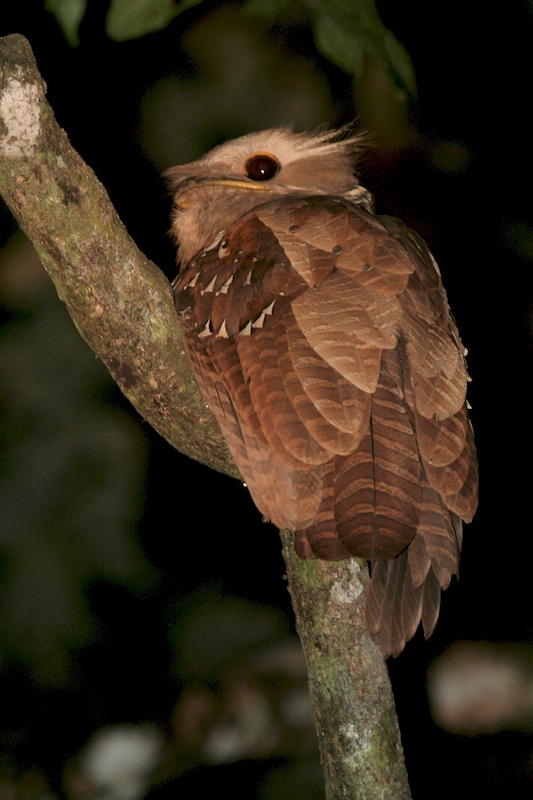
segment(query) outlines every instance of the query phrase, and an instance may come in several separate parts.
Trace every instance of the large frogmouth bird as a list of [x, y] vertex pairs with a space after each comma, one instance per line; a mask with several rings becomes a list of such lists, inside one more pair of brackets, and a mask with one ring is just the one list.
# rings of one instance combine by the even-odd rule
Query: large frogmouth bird
[[427, 638], [434, 629], [439, 612], [440, 596], [458, 570], [463, 521], [471, 521], [477, 505], [477, 460], [466, 400], [467, 375], [465, 355], [436, 264], [422, 238], [395, 218], [374, 215], [372, 198], [354, 176], [354, 165], [362, 147], [362, 136], [348, 132], [295, 133], [285, 128], [250, 134], [218, 146], [197, 161], [167, 171], [174, 199], [172, 232], [178, 247], [179, 273], [173, 284], [176, 308], [185, 330], [186, 348], [197, 380], [259, 511], [280, 528], [294, 531], [295, 549], [301, 557], [333, 560], [355, 557], [370, 560], [371, 576], [366, 605], [368, 633], [379, 633], [384, 656], [398, 655], [421, 623]]

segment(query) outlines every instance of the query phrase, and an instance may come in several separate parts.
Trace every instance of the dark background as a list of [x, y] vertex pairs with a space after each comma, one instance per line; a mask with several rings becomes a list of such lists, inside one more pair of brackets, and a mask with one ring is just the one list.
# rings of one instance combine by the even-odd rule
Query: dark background
[[[173, 705], [196, 670], [184, 655], [185, 622], [192, 610], [210, 612], [230, 597], [273, 610], [276, 621], [264, 640], [294, 632], [277, 532], [263, 523], [241, 485], [182, 457], [151, 431], [119, 393], [69, 323], [46, 278], [18, 237], [9, 211], [1, 207], [0, 293], [3, 328], [0, 332], [3, 480], [0, 486], [0, 603], [0, 774], [15, 782], [30, 769], [42, 773], [54, 793], [65, 791], [63, 767], [97, 728], [114, 722], [151, 720], [168, 732]], [[533, 715], [524, 696], [525, 720], [466, 735], [443, 730], [431, 718], [426, 692], [427, 668], [456, 641], [483, 641], [518, 645], [528, 659], [531, 645], [531, 273], [533, 253], [531, 134], [533, 15], [530, 3], [514, 2], [502, 7], [473, 3], [387, 2], [378, 3], [383, 20], [412, 55], [419, 95], [409, 110], [411, 140], [392, 150], [381, 130], [385, 148], [373, 150], [361, 166], [362, 180], [376, 195], [379, 210], [400, 216], [425, 237], [437, 258], [462, 337], [469, 351], [470, 399], [480, 461], [481, 501], [475, 521], [466, 528], [460, 580], [446, 592], [436, 633], [426, 644], [419, 633], [390, 668], [414, 798], [446, 797], [460, 788], [473, 796], [523, 798], [533, 796]], [[37, 2], [22, 2], [0, 10], [0, 35], [18, 31], [28, 37], [48, 88], [48, 98], [71, 141], [105, 185], [125, 225], [141, 249], [173, 278], [174, 256], [167, 233], [170, 203], [159, 173], [169, 165], [193, 159], [217, 142], [256, 129], [292, 121], [297, 128], [348, 122], [357, 112], [351, 78], [316, 53], [309, 28], [302, 21], [272, 28], [240, 18], [232, 3], [206, 3], [180, 16], [166, 30], [126, 43], [110, 42], [103, 32], [106, 3], [90, 1], [77, 48], [69, 47], [55, 21]], [[237, 771], [229, 777], [235, 797], [260, 797], [245, 787]]]

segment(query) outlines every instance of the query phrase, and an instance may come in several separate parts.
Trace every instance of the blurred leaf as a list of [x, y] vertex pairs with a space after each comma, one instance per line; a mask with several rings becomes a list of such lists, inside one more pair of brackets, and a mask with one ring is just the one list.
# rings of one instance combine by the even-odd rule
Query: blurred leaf
[[69, 44], [74, 47], [79, 44], [78, 34], [80, 25], [85, 13], [87, 4], [87, 0], [45, 0], [45, 9], [51, 13], [56, 19], [62, 30]]
[[394, 83], [401, 86], [408, 95], [416, 96], [416, 84], [412, 62], [407, 52], [390, 30], [385, 27], [376, 8], [374, 0], [299, 0], [245, 0], [243, 10], [247, 15], [262, 18], [270, 22], [278, 21], [288, 9], [306, 11], [312, 23], [316, 47], [320, 53], [346, 72], [358, 78], [362, 76], [365, 57], [369, 56], [385, 64]]
[[200, 4], [203, 0], [183, 0], [177, 3], [172, 0], [111, 0], [110, 6], [106, 19], [106, 32], [110, 39], [117, 41], [123, 41], [138, 38], [144, 35], [163, 29], [179, 14], [191, 8]]
[[343, 70], [357, 78], [361, 77], [364, 60], [367, 55], [385, 62], [388, 66], [392, 77], [408, 94], [416, 95], [416, 82], [410, 57], [405, 49], [391, 32], [384, 25], [372, 0], [318, 0], [312, 12], [312, 17], [316, 46], [319, 51]]
[[391, 32], [390, 30], [385, 29], [383, 42], [385, 51], [387, 55], [394, 73], [400, 80], [401, 85], [405, 87], [411, 95], [416, 96], [417, 91], [413, 65], [409, 55], [403, 46]]
[[205, 586], [182, 600], [173, 610], [169, 627], [169, 640], [174, 657], [174, 668], [176, 676], [185, 681], [203, 681], [214, 683], [232, 666], [245, 664], [247, 658], [288, 635], [287, 621], [282, 614], [273, 608], [225, 593], [223, 588], [215, 586]]
[[313, 22], [315, 43], [318, 50], [331, 61], [346, 72], [357, 76], [361, 75], [364, 61], [365, 39], [358, 25], [351, 21], [347, 25], [343, 18], [330, 13], [327, 7], [315, 11]]
[[282, 15], [286, 10], [295, 5], [294, 0], [244, 0], [242, 10], [246, 15], [260, 17], [266, 20], [274, 20]]
[[11, 325], [3, 328], [0, 337], [0, 389], [2, 461], [0, 485], [0, 671], [17, 663], [26, 664], [35, 681], [46, 683], [65, 683], [70, 673], [72, 653], [91, 640], [97, 631], [86, 590], [94, 581], [128, 586], [133, 592], [147, 592], [156, 575], [140, 547], [135, 530], [143, 499], [146, 447], [144, 436], [132, 418], [106, 400], [106, 391], [113, 385], [102, 363], [96, 359], [78, 335], [28, 241], [17, 234], [2, 251], [0, 302], [17, 312]]

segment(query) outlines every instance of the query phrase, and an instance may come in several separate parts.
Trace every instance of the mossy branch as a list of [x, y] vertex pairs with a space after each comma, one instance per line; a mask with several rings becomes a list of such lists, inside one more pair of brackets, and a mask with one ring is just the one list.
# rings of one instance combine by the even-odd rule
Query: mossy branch
[[[29, 237], [83, 338], [106, 365], [114, 379], [138, 411], [170, 444], [189, 456], [230, 475], [238, 475], [218, 427], [201, 396], [187, 362], [168, 281], [158, 268], [139, 251], [119, 220], [101, 183], [70, 145], [64, 131], [60, 129], [45, 98], [45, 89], [28, 42], [22, 36], [12, 35], [0, 40], [0, 191], [24, 232]], [[294, 553], [291, 533], [282, 532], [283, 549], [298, 629], [306, 652], [328, 800], [375, 798], [406, 800], [410, 797], [391, 689], [385, 665], [376, 643], [367, 637], [364, 627], [364, 597], [368, 576], [365, 566], [354, 560], [335, 563], [303, 562]]]
[[0, 40], [0, 191], [21, 227], [31, 241], [81, 335], [105, 364], [118, 385], [142, 416], [163, 436], [180, 451], [221, 471], [237, 475], [219, 429], [201, 396], [189, 368], [168, 281], [161, 271], [140, 252], [120, 221], [105, 190], [92, 171], [71, 146], [65, 133], [57, 124], [45, 97], [45, 88], [28, 43], [22, 36], [12, 35]]

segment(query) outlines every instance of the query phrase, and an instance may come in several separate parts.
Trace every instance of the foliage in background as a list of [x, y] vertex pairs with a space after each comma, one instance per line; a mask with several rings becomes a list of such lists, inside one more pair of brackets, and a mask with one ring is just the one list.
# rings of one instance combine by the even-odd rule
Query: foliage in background
[[70, 45], [75, 46], [79, 43], [78, 34], [80, 25], [86, 11], [88, 0], [45, 0], [45, 8], [54, 15], [66, 38]]
[[71, 665], [71, 654], [98, 635], [87, 592], [95, 579], [125, 586], [137, 593], [148, 591], [156, 575], [140, 547], [135, 532], [143, 501], [145, 448], [144, 435], [123, 410], [102, 401], [113, 385], [102, 363], [94, 357], [75, 330], [64, 307], [54, 301], [56, 295], [29, 242], [17, 234], [1, 254], [0, 303], [13, 320], [0, 331], [2, 434], [0, 497], [0, 672], [17, 662], [24, 664], [38, 683], [53, 684], [67, 681]]
[[358, 79], [362, 78], [366, 57], [371, 56], [387, 62], [392, 81], [409, 95], [416, 96], [416, 82], [411, 60], [407, 52], [391, 31], [384, 26], [373, 0], [317, 0], [313, 2], [289, 0], [244, 0], [243, 12], [274, 22], [283, 19], [284, 15], [298, 9], [307, 15], [312, 26], [316, 48], [319, 52], [342, 70]]
[[[200, 4], [203, 0], [183, 0], [177, 3], [172, 0], [111, 0], [106, 20], [106, 34], [115, 41], [123, 41], [140, 37], [155, 32], [164, 28], [180, 13]], [[87, 8], [88, 0], [45, 0], [45, 8], [54, 15], [70, 45], [76, 47], [79, 43], [79, 29]]]
[[[308, 20], [312, 27], [316, 46], [320, 53], [348, 74], [361, 78], [367, 56], [387, 63], [391, 82], [410, 96], [416, 96], [416, 82], [411, 60], [407, 52], [391, 31], [384, 26], [373, 0], [317, 0], [313, 3], [306, 0], [243, 0], [243, 12], [272, 24], [284, 21], [294, 15]], [[111, 0], [106, 19], [106, 32], [111, 40], [122, 41], [137, 38], [164, 28], [179, 14], [201, 4], [204, 0], [182, 0], [176, 3], [171, 0]], [[46, 8], [56, 17], [70, 45], [78, 45], [79, 28], [87, 7], [87, 0], [46, 0]]]

